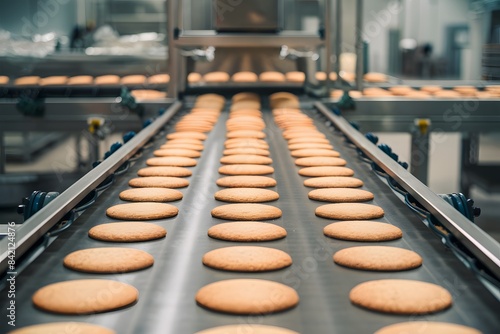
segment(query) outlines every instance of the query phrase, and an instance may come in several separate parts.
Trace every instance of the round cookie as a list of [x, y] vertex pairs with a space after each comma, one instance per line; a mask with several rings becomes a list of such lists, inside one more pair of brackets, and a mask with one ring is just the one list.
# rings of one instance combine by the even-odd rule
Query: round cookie
[[199, 139], [192, 138], [188, 137], [190, 138], [185, 138], [171, 139], [167, 141], [165, 145], [170, 144], [190, 144], [199, 145], [203, 146], [203, 141]]
[[288, 145], [288, 149], [291, 151], [301, 149], [333, 149], [333, 145], [329, 144], [321, 143], [295, 143], [297, 144], [292, 144]]
[[320, 217], [329, 219], [348, 220], [367, 220], [371, 219], [380, 218], [384, 216], [384, 210], [378, 206], [369, 204], [359, 203], [337, 203], [333, 204], [328, 204], [320, 206], [315, 210], [315, 214]]
[[139, 249], [112, 247], [106, 247], [104, 248], [92, 248], [79, 250], [71, 253], [66, 256], [63, 261], [64, 266], [70, 269], [83, 272], [92, 273], [99, 273], [103, 274], [110, 273], [122, 273], [135, 271], [147, 268], [153, 265], [155, 259], [148, 253]]
[[346, 165], [346, 161], [344, 159], [336, 157], [307, 157], [303, 158], [299, 158], [295, 160], [295, 164], [298, 166], [304, 167], [323, 166], [344, 166]]
[[238, 175], [234, 176], [230, 176], [219, 178], [216, 182], [217, 185], [222, 187], [239, 188], [244, 188], [248, 187], [257, 188], [261, 188], [274, 187], [277, 183], [275, 179], [269, 177], [257, 175]]
[[256, 203], [274, 201], [279, 199], [279, 194], [276, 192], [271, 190], [259, 188], [227, 188], [229, 189], [218, 190], [214, 195], [215, 199], [221, 201], [227, 202], [244, 203]]
[[202, 287], [197, 293], [195, 298], [198, 304], [204, 307], [215, 311], [233, 314], [259, 314], [259, 315], [277, 312], [292, 308], [298, 304], [299, 300], [299, 296], [295, 290], [283, 284], [272, 281], [257, 279], [232, 279], [215, 282]]
[[333, 257], [334, 262], [343, 266], [355, 269], [375, 271], [399, 271], [413, 269], [422, 265], [422, 258], [416, 253], [410, 250], [396, 247], [382, 246], [362, 246], [358, 247], [345, 248], [335, 253]]
[[248, 141], [242, 140], [238, 140], [240, 141], [233, 142], [229, 142], [229, 144], [226, 140], [225, 147], [226, 149], [243, 148], [251, 148], [267, 150], [269, 149], [269, 145], [267, 143], [263, 142], [257, 142], [249, 140]]
[[125, 307], [130, 305], [138, 300], [138, 293], [137, 289], [130, 285], [118, 281], [102, 279], [84, 279], [80, 280], [72, 280], [55, 283], [45, 286], [36, 291], [32, 298], [33, 304], [38, 308], [48, 312], [64, 314], [88, 314], [105, 312]]
[[259, 155], [231, 155], [227, 156], [224, 156], [220, 159], [220, 163], [225, 164], [251, 164], [264, 165], [268, 165], [272, 163], [272, 159], [271, 158]]
[[172, 189], [164, 188], [138, 188], [134, 189], [130, 189], [122, 191], [119, 195], [120, 199], [125, 201], [140, 202], [167, 202], [174, 201], [182, 199], [183, 195], [180, 191]]
[[301, 168], [298, 172], [300, 176], [316, 177], [337, 176], [341, 176], [346, 177], [354, 175], [354, 171], [348, 167], [334, 166], [318, 166], [316, 167], [307, 167]]
[[232, 204], [222, 205], [215, 208], [211, 211], [212, 216], [216, 218], [223, 219], [231, 220], [254, 221], [274, 219], [280, 218], [282, 216], [282, 212], [279, 208], [269, 205], [259, 204], [239, 203], [237, 204]]
[[[240, 334], [244, 333], [259, 334], [298, 334], [300, 333], [291, 330], [279, 327], [262, 325], [250, 324], [240, 324], [236, 325], [231, 325], [216, 327], [200, 331], [194, 334]], [[468, 334], [466, 333], [458, 333], [461, 334]], [[469, 334], [475, 334], [474, 332]]]
[[188, 74], [187, 79], [189, 83], [197, 83], [201, 81], [202, 79], [202, 77], [200, 73], [192, 72]]
[[452, 296], [448, 291], [440, 286], [430, 283], [420, 281], [396, 279], [385, 279], [364, 282], [356, 286], [350, 291], [349, 298], [353, 304], [365, 308], [375, 311], [387, 313], [412, 315], [434, 313], [446, 309], [452, 305]]
[[260, 272], [278, 270], [292, 265], [292, 259], [287, 253], [277, 249], [267, 247], [251, 246], [233, 246], [229, 247], [219, 248], [208, 252], [203, 256], [202, 261], [204, 265], [216, 269], [228, 271], [251, 272]]
[[291, 151], [291, 156], [296, 158], [315, 157], [340, 157], [340, 153], [336, 151], [328, 149], [298, 149], [300, 150], [295, 150]]
[[341, 222], [333, 223], [326, 226], [323, 231], [326, 236], [333, 238], [342, 240], [355, 241], [369, 242], [388, 241], [398, 239], [402, 237], [402, 231], [397, 227], [387, 223], [367, 221], [343, 221]]
[[371, 192], [365, 190], [350, 188], [322, 188], [310, 191], [308, 194], [309, 199], [313, 200], [329, 202], [363, 202], [373, 200], [374, 196]]
[[237, 82], [255, 82], [258, 80], [258, 76], [254, 72], [246, 71], [240, 71], [242, 72], [237, 72], [232, 75], [232, 81]]
[[304, 185], [308, 187], [317, 188], [357, 188], [363, 186], [363, 181], [359, 179], [353, 177], [349, 177], [339, 176], [341, 177], [334, 176], [329, 177], [317, 177], [311, 178], [304, 180]]
[[288, 140], [288, 144], [290, 145], [300, 143], [315, 143], [330, 144], [329, 140], [325, 138], [315, 137], [310, 138], [306, 137], [296, 137], [298, 138], [293, 138]]
[[124, 85], [143, 85], [145, 84], [147, 80], [146, 76], [142, 75], [127, 75], [123, 77], [122, 77], [120, 81], [121, 84]]
[[69, 334], [73, 333], [82, 334], [116, 334], [116, 332], [114, 331], [97, 325], [79, 322], [56, 322], [52, 323], [48, 323], [28, 326], [24, 327], [8, 332], [8, 334]]
[[265, 165], [243, 164], [233, 164], [221, 166], [218, 170], [219, 174], [230, 175], [265, 175], [274, 173], [274, 168], [270, 166]]
[[301, 83], [305, 81], [305, 74], [304, 72], [296, 71], [290, 71], [285, 74], [286, 81], [291, 82], [296, 82]]
[[231, 131], [226, 134], [227, 139], [243, 138], [247, 139], [251, 138], [256, 139], [262, 139], [266, 137], [265, 133], [261, 131], [253, 130], [234, 130], [236, 131]]
[[228, 73], [221, 71], [213, 71], [215, 72], [210, 72], [203, 75], [203, 80], [206, 82], [216, 83], [217, 82], [225, 82], [229, 81], [230, 77]]
[[185, 167], [189, 167], [196, 166], [197, 162], [195, 159], [186, 157], [153, 157], [155, 158], [150, 158], [146, 160], [146, 164], [149, 166], [170, 166]]
[[82, 75], [78, 76], [75, 76], [68, 78], [67, 85], [71, 86], [82, 85], [92, 85], [94, 82], [94, 77], [89, 75]]
[[140, 177], [131, 179], [128, 183], [131, 187], [144, 188], [180, 188], [189, 186], [189, 181], [183, 178], [173, 177], [152, 176], [150, 177]]
[[162, 227], [151, 223], [137, 222], [118, 222], [116, 223], [110, 223], [98, 225], [91, 228], [88, 233], [89, 237], [98, 240], [110, 242], [137, 242], [153, 240], [164, 238], [168, 232]]
[[148, 84], [151, 85], [156, 85], [167, 84], [170, 82], [170, 78], [169, 74], [163, 74], [156, 74], [149, 77], [148, 78]]
[[268, 223], [249, 221], [240, 221], [236, 222], [233, 222], [218, 224], [208, 229], [208, 234], [211, 238], [228, 241], [241, 242], [257, 242], [277, 240], [286, 237], [287, 233], [285, 229], [277, 225]]
[[198, 158], [202, 155], [201, 154], [200, 152], [196, 150], [183, 149], [171, 148], [161, 148], [163, 149], [156, 150], [153, 152], [154, 156], [160, 157], [177, 156], [183, 157]]
[[283, 73], [275, 71], [264, 71], [266, 72], [262, 72], [259, 76], [259, 80], [263, 82], [284, 82], [286, 79], [285, 75]]
[[249, 147], [245, 148], [246, 147], [242, 147], [240, 148], [226, 149], [223, 151], [223, 155], [227, 156], [234, 155], [253, 155], [266, 156], [266, 157], [270, 155], [270, 152], [267, 150], [256, 148]]
[[178, 142], [172, 142], [170, 141], [165, 144], [160, 146], [160, 149], [187, 149], [191, 150], [202, 151], [205, 147], [201, 144], [197, 144]]
[[187, 131], [185, 132], [176, 132], [166, 135], [166, 139], [170, 140], [173, 139], [179, 139], [186, 138], [197, 139], [203, 141], [207, 139], [207, 135], [204, 134], [199, 132], [191, 132]]
[[104, 75], [96, 77], [95, 76], [94, 83], [96, 85], [119, 85], [120, 83], [120, 77], [116, 75]]
[[121, 204], [113, 206], [107, 209], [106, 212], [107, 215], [112, 218], [126, 220], [152, 220], [156, 219], [169, 218], [178, 215], [178, 208], [170, 204], [160, 203], [140, 202], [136, 203]]
[[461, 325], [449, 323], [441, 322], [436, 322], [424, 320], [420, 321], [403, 322], [391, 325], [382, 328], [375, 332], [374, 334], [446, 334], [482, 334], [479, 330], [469, 327]]
[[138, 176], [145, 177], [157, 176], [170, 177], [188, 177], [192, 175], [192, 171], [188, 169], [183, 167], [163, 166], [156, 167], [148, 167], [140, 169], [137, 173]]

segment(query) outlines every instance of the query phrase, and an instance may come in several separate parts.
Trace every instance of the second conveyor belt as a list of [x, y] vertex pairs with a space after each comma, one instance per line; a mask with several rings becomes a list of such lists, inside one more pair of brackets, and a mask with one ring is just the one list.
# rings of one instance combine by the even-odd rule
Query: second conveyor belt
[[[63, 266], [63, 257], [76, 250], [94, 247], [117, 246], [91, 239], [87, 236], [88, 230], [96, 225], [114, 221], [105, 215], [106, 208], [122, 202], [117, 195], [129, 187], [127, 183], [152, 155], [153, 149], [164, 143], [166, 133], [173, 131], [170, 126], [156, 137], [153, 147], [143, 150], [143, 156], [132, 165], [127, 173], [116, 178], [116, 183], [103, 193], [91, 207], [17, 278], [18, 290], [16, 294], [17, 326], [57, 321], [80, 321], [98, 324], [113, 329], [118, 333], [191, 333], [220, 325], [257, 323], [280, 326], [304, 333], [372, 333], [385, 325], [412, 320], [443, 321], [467, 325], [481, 330], [485, 333], [493, 333], [500, 326], [497, 318], [498, 302], [421, 221], [359, 157], [353, 147], [345, 144], [342, 136], [329, 130], [315, 113], [307, 111], [309, 115], [316, 118], [316, 125], [327, 137], [355, 173], [365, 184], [363, 188], [374, 193], [373, 204], [381, 206], [385, 211], [385, 217], [377, 220], [397, 225], [403, 232], [403, 239], [382, 244], [414, 250], [423, 258], [423, 266], [414, 270], [390, 273], [361, 271], [342, 267], [333, 263], [332, 254], [341, 249], [364, 244], [327, 238], [323, 234], [323, 228], [334, 221], [316, 217], [313, 210], [324, 203], [309, 200], [307, 194], [311, 189], [303, 185], [304, 177], [299, 176], [280, 129], [275, 125], [270, 110], [263, 110], [267, 136], [277, 184], [274, 189], [281, 195], [279, 200], [268, 204], [278, 206], [283, 212], [282, 218], [270, 222], [284, 227], [289, 234], [282, 240], [263, 243], [250, 243], [284, 250], [293, 258], [293, 266], [281, 270], [263, 273], [239, 273], [219, 271], [204, 266], [201, 261], [203, 255], [210, 250], [239, 244], [212, 239], [207, 236], [207, 228], [225, 221], [211, 217], [210, 211], [216, 206], [226, 204], [213, 199], [214, 193], [221, 189], [216, 185], [225, 138], [227, 111], [223, 112], [204, 144], [205, 148], [189, 180], [189, 187], [181, 189], [185, 197], [180, 201], [174, 203], [179, 209], [179, 216], [153, 222], [166, 228], [168, 233], [165, 239], [147, 242], [120, 245], [144, 250], [153, 255], [155, 262], [153, 267], [133, 273], [106, 275], [86, 274], [69, 270]], [[31, 297], [36, 290], [48, 284], [61, 281], [86, 278], [107, 278], [128, 283], [139, 289], [139, 300], [135, 305], [121, 310], [94, 315], [70, 316], [46, 313], [32, 306]], [[195, 294], [203, 286], [216, 281], [233, 278], [261, 278], [283, 283], [296, 289], [300, 297], [299, 305], [291, 310], [263, 316], [240, 316], [213, 312], [196, 305]], [[452, 294], [454, 304], [450, 309], [434, 314], [422, 316], [402, 316], [372, 312], [352, 305], [349, 300], [349, 291], [358, 284], [366, 281], [386, 278], [411, 279], [440, 284]], [[5, 311], [6, 301], [0, 305]]]

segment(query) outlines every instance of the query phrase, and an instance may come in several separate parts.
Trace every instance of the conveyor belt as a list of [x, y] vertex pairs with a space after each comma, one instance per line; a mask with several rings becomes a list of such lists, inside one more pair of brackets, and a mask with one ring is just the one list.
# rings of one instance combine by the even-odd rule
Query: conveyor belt
[[[358, 271], [334, 265], [331, 256], [337, 250], [362, 243], [336, 240], [325, 237], [321, 229], [332, 221], [316, 217], [313, 212], [320, 203], [309, 200], [306, 195], [310, 189], [302, 185], [304, 178], [299, 176], [280, 131], [274, 124], [271, 113], [264, 112], [267, 137], [269, 144], [280, 199], [272, 203], [283, 210], [283, 217], [273, 222], [287, 229], [289, 235], [284, 239], [265, 243], [266, 246], [277, 248], [289, 253], [295, 262], [290, 268], [268, 273], [237, 273], [217, 271], [203, 266], [201, 260], [204, 253], [213, 249], [234, 244], [209, 238], [206, 234], [209, 227], [222, 221], [211, 217], [210, 212], [213, 207], [224, 204], [213, 199], [213, 194], [220, 189], [214, 182], [220, 177], [217, 171], [222, 154], [227, 113], [223, 114], [205, 142], [205, 148], [191, 177], [189, 187], [182, 189], [185, 198], [175, 204], [179, 209], [178, 217], [154, 222], [168, 229], [167, 238], [155, 241], [122, 245], [145, 250], [155, 257], [154, 267], [139, 272], [110, 275], [83, 274], [66, 269], [62, 264], [63, 257], [78, 249], [111, 245], [93, 240], [85, 236], [92, 226], [113, 221], [105, 216], [105, 208], [121, 202], [118, 197], [119, 192], [128, 188], [127, 181], [136, 175], [137, 170], [145, 166], [145, 159], [152, 155], [152, 148], [147, 150], [125, 175], [118, 177], [116, 183], [99, 197], [96, 202], [33, 263], [17, 278], [16, 304], [17, 326], [57, 321], [83, 321], [102, 325], [113, 329], [120, 333], [191, 333], [218, 325], [256, 323], [282, 326], [303, 333], [371, 333], [388, 324], [411, 320], [425, 320], [444, 321], [468, 325], [489, 333], [495, 333], [500, 325], [497, 315], [498, 302], [463, 264], [422, 224], [420, 219], [372, 172], [368, 164], [361, 161], [353, 148], [345, 144], [341, 136], [332, 132], [319, 120], [316, 124], [346, 160], [357, 176], [365, 182], [364, 188], [376, 194], [373, 203], [384, 208], [386, 215], [381, 221], [389, 222], [403, 229], [403, 239], [383, 244], [412, 249], [423, 257], [424, 263], [422, 267], [407, 272], [385, 273]], [[140, 295], [137, 304], [119, 311], [87, 316], [66, 316], [46, 313], [34, 308], [31, 302], [31, 295], [41, 287], [54, 282], [84, 278], [108, 278], [128, 283], [138, 288]], [[239, 316], [216, 313], [197, 306], [194, 297], [199, 288], [214, 281], [244, 277], [261, 278], [281, 282], [296, 289], [301, 298], [298, 307], [285, 312], [263, 316]], [[451, 291], [455, 304], [449, 309], [433, 315], [407, 317], [372, 312], [351, 305], [348, 295], [351, 288], [364, 281], [385, 278], [416, 279], [441, 285]], [[5, 312], [7, 305], [6, 290], [2, 290], [0, 306]], [[159, 147], [165, 140], [162, 132], [154, 144]], [[6, 332], [6, 320], [0, 322], [0, 332]]]

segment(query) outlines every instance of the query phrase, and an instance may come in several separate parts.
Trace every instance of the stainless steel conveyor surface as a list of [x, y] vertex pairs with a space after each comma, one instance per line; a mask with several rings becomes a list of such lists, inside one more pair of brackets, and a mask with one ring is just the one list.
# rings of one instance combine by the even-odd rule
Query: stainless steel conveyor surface
[[[179, 209], [179, 216], [153, 222], [167, 228], [168, 233], [165, 239], [147, 242], [120, 245], [144, 250], [154, 255], [155, 263], [151, 268], [133, 273], [106, 275], [87, 274], [71, 271], [63, 266], [62, 259], [72, 251], [92, 247], [117, 246], [90, 239], [86, 234], [92, 226], [113, 221], [105, 215], [106, 208], [122, 202], [118, 197], [119, 192], [128, 188], [127, 181], [136, 175], [137, 170], [145, 166], [145, 160], [152, 155], [153, 148], [165, 143], [164, 135], [173, 129], [169, 127], [158, 135], [152, 147], [144, 150], [141, 158], [134, 163], [126, 174], [118, 177], [115, 184], [105, 191], [89, 209], [43, 253], [18, 276], [16, 299], [18, 326], [57, 321], [83, 321], [102, 325], [113, 329], [120, 333], [191, 333], [218, 325], [256, 323], [282, 326], [303, 333], [371, 333], [386, 325], [409, 320], [423, 320], [444, 321], [468, 325], [492, 334], [500, 327], [498, 316], [499, 303], [478, 280], [431, 232], [421, 221], [359, 157], [354, 148], [346, 144], [340, 134], [331, 132], [317, 114], [308, 109], [308, 114], [315, 118], [318, 129], [324, 133], [359, 178], [365, 182], [364, 188], [376, 194], [373, 203], [382, 207], [387, 215], [379, 221], [388, 222], [402, 228], [404, 235], [402, 239], [383, 244], [415, 250], [424, 258], [423, 266], [414, 270], [393, 273], [360, 271], [341, 267], [333, 263], [332, 254], [340, 249], [363, 244], [326, 238], [322, 228], [333, 221], [314, 216], [314, 209], [323, 203], [308, 200], [307, 194], [310, 189], [302, 185], [305, 178], [300, 176], [279, 129], [274, 123], [269, 110], [264, 110], [267, 138], [275, 171], [273, 177], [278, 181], [275, 189], [280, 195], [279, 201], [268, 203], [282, 209], [284, 217], [270, 222], [284, 227], [289, 234], [285, 239], [257, 244], [280, 249], [290, 254], [294, 262], [292, 266], [278, 271], [263, 273], [240, 273], [217, 271], [204, 266], [201, 262], [202, 255], [211, 249], [238, 244], [211, 239], [207, 235], [207, 228], [224, 221], [210, 217], [210, 210], [224, 203], [214, 200], [213, 195], [219, 188], [215, 182], [220, 176], [217, 170], [223, 149], [227, 112], [223, 112], [217, 124], [205, 142], [205, 148], [189, 180], [190, 186], [181, 190], [185, 198], [174, 203]], [[34, 308], [30, 298], [36, 290], [48, 284], [60, 281], [86, 278], [108, 278], [132, 284], [139, 290], [139, 300], [135, 305], [121, 310], [94, 315], [70, 316], [47, 313]], [[295, 288], [300, 296], [300, 304], [291, 310], [264, 316], [239, 316], [212, 312], [197, 305], [194, 297], [199, 288], [214, 281], [246, 277], [274, 280]], [[350, 289], [361, 282], [386, 278], [414, 279], [438, 284], [449, 290], [455, 301], [450, 309], [435, 314], [422, 316], [403, 316], [371, 312], [352, 305], [348, 297]], [[0, 308], [5, 311], [7, 302], [5, 289], [0, 296]], [[0, 332], [5, 332], [6, 325], [3, 320], [0, 324]]]

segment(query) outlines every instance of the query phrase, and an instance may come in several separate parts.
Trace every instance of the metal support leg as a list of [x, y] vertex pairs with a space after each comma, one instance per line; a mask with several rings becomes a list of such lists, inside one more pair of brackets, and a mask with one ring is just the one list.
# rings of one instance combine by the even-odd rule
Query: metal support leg
[[479, 156], [479, 135], [476, 133], [463, 133], [461, 141], [461, 153], [460, 186], [460, 190], [467, 198], [470, 194], [471, 183], [469, 180], [468, 174], [472, 166], [476, 166], [478, 164]]
[[3, 174], [5, 174], [6, 156], [6, 149], [4, 136], [4, 132], [2, 131], [0, 131], [0, 175]]
[[410, 172], [422, 182], [426, 185], [428, 182], [429, 155], [430, 137], [430, 133], [429, 128], [430, 124], [430, 120], [426, 119], [415, 119], [415, 127], [411, 135], [411, 155]]

